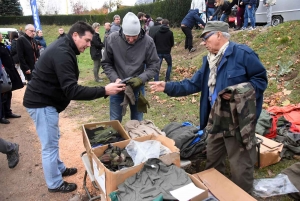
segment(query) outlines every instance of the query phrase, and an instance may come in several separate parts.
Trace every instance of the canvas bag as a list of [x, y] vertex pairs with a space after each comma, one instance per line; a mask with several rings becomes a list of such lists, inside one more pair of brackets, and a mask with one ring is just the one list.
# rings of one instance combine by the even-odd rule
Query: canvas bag
[[2, 63], [0, 59], [0, 79], [1, 89], [1, 93], [4, 93], [11, 90], [12, 89], [12, 85], [9, 75], [6, 73], [5, 68], [2, 67]]

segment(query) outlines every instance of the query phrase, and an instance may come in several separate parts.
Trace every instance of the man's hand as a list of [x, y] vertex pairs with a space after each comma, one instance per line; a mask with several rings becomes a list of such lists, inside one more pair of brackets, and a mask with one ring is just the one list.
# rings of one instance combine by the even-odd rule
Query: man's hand
[[120, 78], [117, 78], [115, 82], [115, 83], [119, 84], [121, 80]]
[[249, 10], [251, 7], [251, 5], [248, 5]]
[[159, 92], [163, 92], [165, 89], [166, 82], [162, 81], [157, 81], [155, 82], [149, 82], [150, 87], [151, 91]]
[[114, 95], [120, 92], [125, 90], [126, 85], [125, 84], [111, 83], [105, 86], [105, 95]]
[[140, 79], [142, 78], [136, 77], [132, 78], [131, 79], [127, 81], [127, 85], [128, 83], [132, 88], [136, 88], [142, 85], [143, 85], [143, 81]]
[[243, 2], [240, 2], [240, 5], [243, 5]]
[[210, 16], [209, 19], [210, 20], [214, 17], [212, 16]]
[[24, 73], [27, 74], [31, 74], [31, 70], [28, 70]]
[[223, 95], [222, 93], [222, 98], [226, 100], [230, 100], [231, 96], [231, 94], [229, 93], [224, 93]]
[[199, 24], [197, 25], [201, 28], [203, 28], [205, 27], [201, 24]]

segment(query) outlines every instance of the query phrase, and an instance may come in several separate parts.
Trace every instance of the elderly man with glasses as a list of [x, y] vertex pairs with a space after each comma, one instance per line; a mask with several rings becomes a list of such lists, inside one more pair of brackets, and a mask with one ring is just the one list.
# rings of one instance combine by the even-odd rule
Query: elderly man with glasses
[[[225, 170], [224, 161], [227, 153], [231, 169], [231, 180], [247, 192], [251, 192], [253, 180], [254, 165], [256, 161], [255, 133], [253, 129], [261, 112], [263, 100], [263, 93], [267, 86], [267, 79], [266, 70], [260, 61], [256, 53], [246, 45], [237, 44], [233, 42], [229, 41], [230, 35], [228, 32], [228, 24], [220, 21], [208, 21], [202, 34], [202, 43], [208, 51], [208, 55], [203, 60], [202, 67], [195, 73], [191, 79], [185, 79], [179, 82], [150, 82], [151, 90], [167, 93], [170, 96], [186, 96], [197, 92], [201, 92], [200, 105], [200, 130], [206, 130], [207, 138], [207, 157], [206, 168], [215, 168], [224, 174]], [[252, 124], [246, 125], [251, 127], [252, 130], [248, 130], [247, 135], [250, 135], [251, 142], [249, 142], [252, 146], [247, 147], [239, 141], [238, 136], [227, 136], [233, 131], [244, 132], [240, 126], [225, 130], [221, 126], [224, 122], [214, 122], [216, 133], [212, 133], [208, 124], [212, 124], [209, 120], [217, 118], [222, 115], [213, 112], [218, 108], [214, 108], [220, 101], [227, 104], [228, 106], [232, 103], [237, 102], [235, 94], [226, 92], [226, 89], [246, 84], [252, 89], [252, 96], [244, 96], [244, 101], [252, 100], [251, 111], [242, 111], [251, 114]], [[241, 89], [242, 92], [247, 90]]]
[[30, 81], [32, 76], [32, 72], [35, 68], [35, 64], [39, 57], [40, 56], [36, 41], [34, 38], [35, 34], [35, 27], [31, 24], [29, 24], [25, 26], [25, 31], [24, 35], [20, 37], [17, 41], [17, 53], [19, 58], [20, 64], [20, 66], [24, 74], [27, 81]]

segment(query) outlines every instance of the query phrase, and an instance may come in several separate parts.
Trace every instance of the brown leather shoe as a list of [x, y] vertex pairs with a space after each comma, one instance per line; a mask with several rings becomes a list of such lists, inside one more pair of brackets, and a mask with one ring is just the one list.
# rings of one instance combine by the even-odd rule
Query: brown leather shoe
[[20, 118], [21, 116], [22, 115], [17, 115], [12, 113], [4, 116], [8, 119], [9, 118]]
[[4, 118], [1, 118], [0, 121], [0, 123], [5, 124], [9, 124], [10, 122], [10, 121]]

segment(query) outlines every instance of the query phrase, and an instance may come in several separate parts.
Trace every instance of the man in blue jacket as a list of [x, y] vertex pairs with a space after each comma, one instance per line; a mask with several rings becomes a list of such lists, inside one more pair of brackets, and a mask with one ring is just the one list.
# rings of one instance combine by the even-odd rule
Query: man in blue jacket
[[203, 28], [205, 25], [205, 24], [202, 19], [198, 16], [199, 10], [200, 9], [190, 9], [188, 13], [184, 18], [181, 23], [181, 28], [186, 37], [185, 42], [185, 49], [188, 49], [190, 53], [191, 52], [193, 52], [197, 49], [193, 48], [193, 41], [192, 30], [195, 24], [198, 23], [199, 27]]
[[[186, 79], [179, 82], [150, 82], [151, 90], [163, 92], [171, 96], [186, 96], [197, 92], [201, 92], [200, 107], [200, 129], [202, 130], [206, 127], [210, 111], [216, 99], [219, 92], [229, 86], [245, 82], [250, 82], [255, 90], [256, 98], [256, 120], [259, 116], [262, 109], [263, 97], [263, 93], [267, 86], [267, 78], [266, 71], [255, 52], [247, 46], [234, 43], [229, 41], [230, 36], [228, 33], [228, 24], [220, 21], [209, 21], [206, 26], [201, 36], [203, 41], [202, 43], [209, 52], [207, 56], [203, 58], [202, 68], [195, 73], [191, 79]], [[250, 150], [240, 150], [240, 145], [235, 137], [230, 137], [226, 138], [222, 135], [213, 137], [209, 133], [207, 141], [207, 161], [206, 168], [215, 168], [224, 174], [225, 169], [224, 160], [227, 152], [230, 163], [232, 179], [235, 183], [247, 192], [251, 192], [253, 181], [254, 165], [256, 161], [256, 149], [254, 145]], [[222, 98], [229, 100], [231, 94], [223, 94]]]

